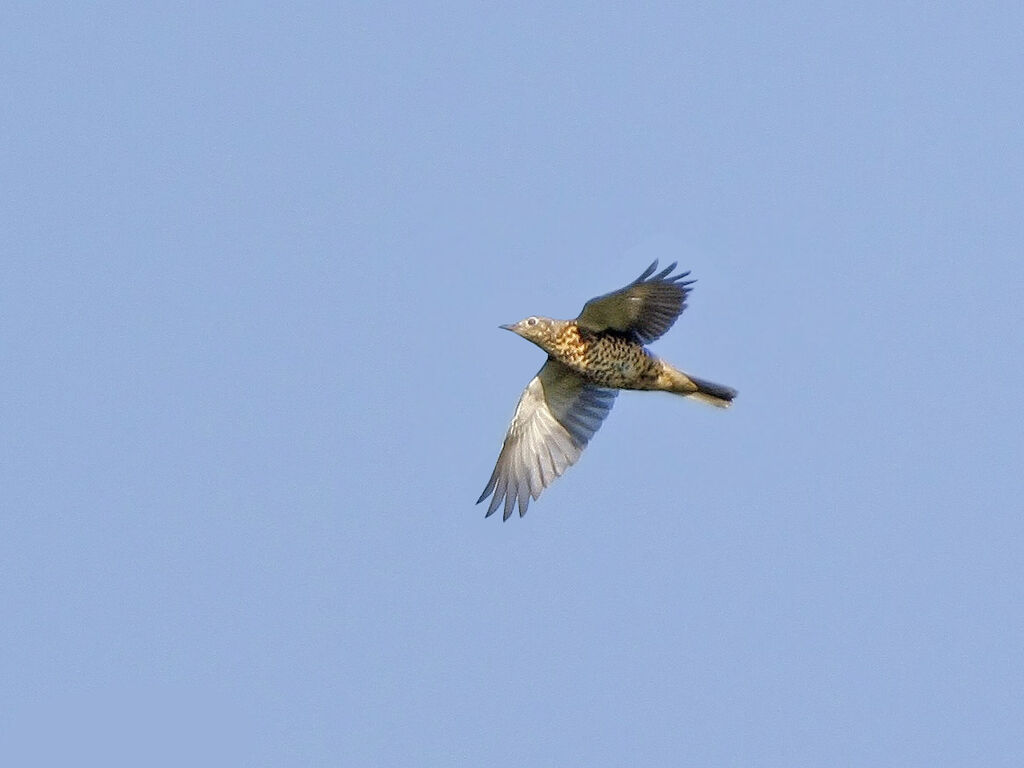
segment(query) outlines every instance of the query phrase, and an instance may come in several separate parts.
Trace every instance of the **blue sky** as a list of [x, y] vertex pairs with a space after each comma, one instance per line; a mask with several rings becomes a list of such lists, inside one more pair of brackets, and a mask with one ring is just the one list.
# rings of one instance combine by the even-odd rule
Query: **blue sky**
[[[483, 5], [12, 4], [0, 11], [2, 26], [0, 368], [0, 570], [0, 757], [9, 765], [646, 765], [855, 766], [1017, 765], [1024, 747], [1024, 563], [1021, 288], [1024, 284], [1024, 13], [1018, 3], [773, 4]], [[662, 394], [624, 393], [581, 460], [518, 519], [486, 519], [474, 502], [487, 480], [518, 395], [543, 362], [539, 350], [496, 327], [534, 313], [572, 318], [587, 298], [624, 285], [656, 258], [691, 269], [698, 281], [684, 317], [652, 349], [692, 373], [736, 387], [740, 397], [726, 413]]]

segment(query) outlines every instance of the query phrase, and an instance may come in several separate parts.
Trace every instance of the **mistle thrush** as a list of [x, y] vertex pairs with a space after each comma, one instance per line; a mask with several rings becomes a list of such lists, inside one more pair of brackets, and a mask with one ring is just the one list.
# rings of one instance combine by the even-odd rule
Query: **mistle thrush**
[[666, 391], [694, 398], [719, 407], [728, 407], [737, 393], [734, 389], [690, 376], [648, 352], [643, 346], [665, 334], [683, 311], [693, 280], [683, 280], [690, 272], [671, 275], [676, 263], [656, 274], [657, 260], [627, 287], [589, 300], [576, 320], [557, 320], [533, 315], [515, 324], [502, 326], [539, 346], [549, 357], [521, 396], [493, 472], [477, 504], [493, 493], [486, 516], [490, 516], [504, 503], [503, 519], [508, 520], [518, 499], [519, 515], [525, 515], [531, 497], [535, 498], [576, 461], [609, 412], [619, 389]]

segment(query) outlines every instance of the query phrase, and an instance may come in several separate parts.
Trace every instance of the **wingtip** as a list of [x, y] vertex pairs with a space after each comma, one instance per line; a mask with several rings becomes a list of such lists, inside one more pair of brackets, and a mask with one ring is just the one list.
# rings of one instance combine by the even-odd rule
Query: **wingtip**
[[654, 273], [658, 266], [658, 261], [656, 258], [651, 264], [634, 282], [635, 283], [643, 282], [645, 280]]
[[[659, 260], [655, 259], [651, 264], [634, 282], [634, 284], [643, 282], [648, 280], [652, 282], [656, 281], [673, 282], [679, 281], [691, 274], [690, 270], [683, 271], [676, 275], [670, 274], [678, 267], [678, 262], [674, 261], [668, 266], [656, 274], [654, 273], [658, 270]], [[688, 284], [696, 281], [692, 280], [683, 285]]]
[[652, 278], [654, 280], [665, 280], [677, 266], [677, 262], [672, 262], [670, 265]]
[[495, 484], [493, 474], [492, 477], [488, 482], [480, 496], [477, 500], [475, 504], [479, 504], [489, 497], [494, 489]]

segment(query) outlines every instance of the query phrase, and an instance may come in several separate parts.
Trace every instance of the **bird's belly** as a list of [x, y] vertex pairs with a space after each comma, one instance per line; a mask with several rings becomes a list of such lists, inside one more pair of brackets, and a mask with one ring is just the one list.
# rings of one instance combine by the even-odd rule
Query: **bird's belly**
[[620, 361], [613, 361], [604, 366], [594, 366], [592, 370], [593, 375], [606, 381], [608, 385], [621, 387], [626, 386], [637, 379], [639, 375], [638, 366], [632, 361]]
[[632, 363], [616, 362], [606, 366], [598, 367], [590, 366], [580, 372], [595, 383], [605, 387], [625, 389], [645, 388], [643, 384], [647, 378], [639, 367]]
[[563, 361], [587, 379], [600, 386], [623, 389], [648, 389], [652, 387], [657, 375], [657, 361], [646, 353], [643, 348], [617, 339], [606, 338], [586, 346], [579, 350], [580, 354], [572, 355]]

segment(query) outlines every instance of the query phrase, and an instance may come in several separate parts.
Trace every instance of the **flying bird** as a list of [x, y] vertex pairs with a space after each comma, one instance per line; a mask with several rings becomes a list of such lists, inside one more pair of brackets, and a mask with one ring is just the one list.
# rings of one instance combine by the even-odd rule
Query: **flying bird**
[[522, 393], [493, 472], [477, 504], [494, 493], [485, 516], [490, 516], [503, 504], [503, 520], [509, 519], [517, 501], [520, 516], [525, 515], [531, 496], [535, 501], [544, 489], [573, 465], [610, 411], [619, 389], [663, 391], [691, 397], [718, 407], [727, 408], [737, 393], [734, 389], [688, 375], [650, 353], [644, 346], [665, 334], [685, 308], [693, 280], [685, 280], [690, 271], [672, 275], [676, 263], [657, 273], [657, 260], [633, 282], [619, 290], [589, 300], [576, 320], [558, 320], [534, 315], [512, 325], [499, 326], [533, 342], [548, 354], [547, 360]]

